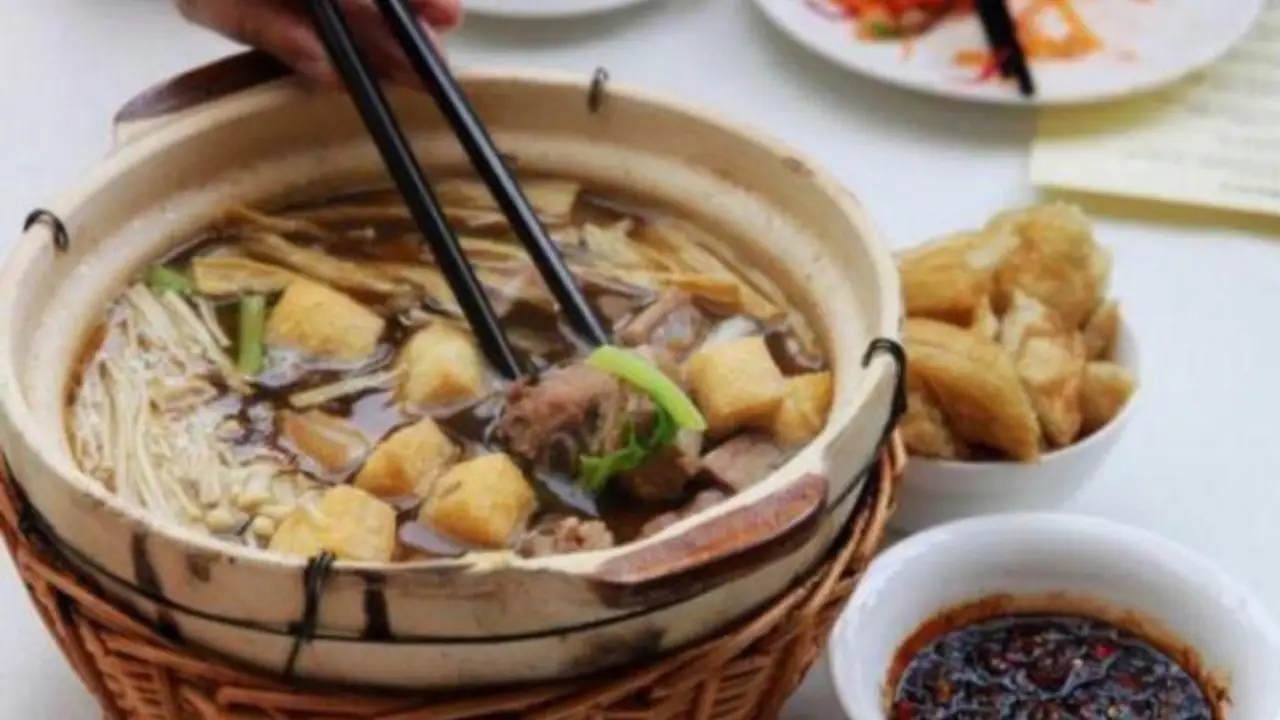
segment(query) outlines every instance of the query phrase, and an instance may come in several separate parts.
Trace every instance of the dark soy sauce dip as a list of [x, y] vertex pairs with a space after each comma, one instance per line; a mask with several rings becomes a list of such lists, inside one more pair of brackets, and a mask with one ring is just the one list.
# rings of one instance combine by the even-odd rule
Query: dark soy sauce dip
[[1193, 675], [1149, 641], [1117, 626], [1083, 616], [1051, 614], [1015, 614], [981, 620], [938, 633], [936, 628], [923, 627], [924, 637], [907, 642], [894, 665], [891, 720], [1052, 720], [1220, 720], [1222, 716]]

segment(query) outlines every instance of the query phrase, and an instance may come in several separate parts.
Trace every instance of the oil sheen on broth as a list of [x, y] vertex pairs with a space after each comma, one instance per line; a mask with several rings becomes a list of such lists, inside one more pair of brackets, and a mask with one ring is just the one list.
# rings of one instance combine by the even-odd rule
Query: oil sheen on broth
[[207, 532], [233, 543], [306, 557], [327, 549], [341, 559], [372, 561], [408, 560], [507, 547], [529, 556], [607, 548], [663, 529], [762, 480], [823, 428], [833, 381], [811, 330], [770, 279], [728, 252], [721, 241], [680, 216], [562, 179], [526, 179], [527, 194], [592, 302], [614, 331], [616, 347], [594, 355], [567, 329], [542, 281], [481, 183], [455, 177], [436, 184], [441, 201], [526, 370], [524, 380], [507, 383], [488, 368], [432, 256], [398, 198], [387, 190], [363, 191], [266, 212], [235, 207], [175, 254], [152, 266], [120, 295], [89, 339], [68, 398], [68, 434], [83, 471], [162, 520]]

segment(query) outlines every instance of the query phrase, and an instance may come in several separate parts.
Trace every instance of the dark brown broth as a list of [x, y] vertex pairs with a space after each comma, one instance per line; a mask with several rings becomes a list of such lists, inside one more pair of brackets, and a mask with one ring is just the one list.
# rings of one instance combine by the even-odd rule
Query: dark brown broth
[[[375, 357], [353, 366], [273, 348], [250, 397], [241, 397], [221, 387], [217, 403], [228, 405], [242, 429], [231, 441], [245, 459], [267, 449], [290, 460], [294, 467], [324, 483], [351, 482], [359, 466], [336, 475], [293, 448], [281, 434], [279, 411], [290, 407], [288, 396], [299, 391], [390, 368], [399, 348], [414, 331], [399, 314], [382, 313], [387, 325]], [[395, 431], [429, 413], [464, 451], [464, 456], [475, 456], [491, 449], [490, 434], [501, 407], [502, 387], [492, 395], [462, 407], [421, 411], [402, 407], [388, 390], [368, 391], [324, 403], [316, 409], [348, 421], [374, 445]], [[582, 491], [566, 473], [542, 472], [535, 477], [539, 514], [530, 520], [531, 528], [540, 518], [570, 514], [602, 518], [621, 543], [636, 538], [644, 524], [655, 516], [679, 508], [679, 504], [644, 504], [611, 490], [597, 499]], [[431, 263], [431, 255], [410, 220], [324, 222], [322, 227], [340, 240], [321, 244], [311, 236], [286, 232], [284, 238], [300, 246], [319, 247], [335, 257], [358, 260]], [[505, 314], [504, 325], [522, 361], [539, 372], [580, 356], [581, 348], [557, 314], [517, 300]], [[663, 220], [664, 215], [644, 204], [583, 191], [572, 214], [574, 225], [589, 221], [602, 225], [628, 219], [638, 226]], [[765, 328], [767, 341], [776, 362], [787, 376], [826, 369], [824, 359], [807, 355], [790, 327], [781, 324]], [[587, 285], [588, 298], [614, 327], [641, 312], [654, 298], [649, 292], [632, 293]], [[164, 260], [170, 266], [184, 266], [199, 255], [234, 247], [237, 239], [225, 232], [213, 229]], [[392, 197], [385, 190], [353, 193], [283, 208], [283, 214], [346, 204], [387, 204]], [[215, 303], [216, 318], [227, 336], [237, 342], [239, 312], [236, 300]], [[397, 554], [451, 555], [466, 549], [438, 536], [410, 550], [402, 547]], [[102, 350], [103, 333], [99, 331], [86, 344], [86, 361]], [[511, 240], [508, 231], [469, 232], [468, 236], [497, 240]], [[384, 298], [346, 291], [356, 299], [376, 308]], [[701, 478], [690, 485], [689, 496], [708, 485]], [[414, 516], [412, 505], [400, 505], [404, 521]], [[702, 308], [714, 321], [726, 319], [710, 308]]]

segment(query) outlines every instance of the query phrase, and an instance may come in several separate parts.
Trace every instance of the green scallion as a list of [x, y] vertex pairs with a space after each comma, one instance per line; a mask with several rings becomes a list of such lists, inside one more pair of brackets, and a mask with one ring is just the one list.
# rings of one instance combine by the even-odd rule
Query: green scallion
[[266, 298], [261, 295], [248, 295], [241, 298], [239, 310], [239, 322], [238, 365], [239, 370], [249, 376], [255, 376], [261, 372], [264, 364], [265, 338]]
[[586, 363], [590, 366], [616, 376], [645, 392], [655, 404], [668, 412], [679, 428], [700, 432], [706, 429], [706, 420], [689, 396], [657, 367], [635, 352], [614, 346], [607, 345], [598, 348], [587, 357]]
[[626, 439], [622, 448], [603, 456], [583, 455], [578, 460], [577, 477], [579, 485], [593, 494], [603, 491], [610, 478], [639, 468], [655, 454], [675, 442], [680, 429], [702, 433], [706, 428], [706, 422], [700, 411], [684, 391], [657, 367], [636, 352], [615, 346], [602, 346], [591, 353], [586, 360], [587, 365], [615, 376], [644, 392], [653, 401], [655, 408], [655, 423], [647, 437], [639, 437], [633, 425], [626, 427]]
[[648, 438], [637, 437], [634, 425], [627, 426], [627, 437], [624, 447], [612, 453], [602, 456], [582, 455], [578, 461], [578, 484], [593, 494], [601, 493], [612, 477], [637, 469], [644, 465], [652, 455], [674, 442], [678, 431], [675, 421], [665, 409], [658, 406], [655, 410], [655, 424]]
[[175, 292], [181, 294], [190, 294], [194, 289], [193, 283], [182, 273], [162, 265], [155, 265], [149, 270], [146, 282], [151, 289], [156, 292]]

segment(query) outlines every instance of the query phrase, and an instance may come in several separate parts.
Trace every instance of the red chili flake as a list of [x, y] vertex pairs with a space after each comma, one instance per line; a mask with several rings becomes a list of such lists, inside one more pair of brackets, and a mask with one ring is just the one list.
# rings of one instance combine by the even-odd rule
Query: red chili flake
[[894, 713], [895, 717], [895, 720], [915, 720], [916, 715], [913, 707], [906, 701], [901, 701], [896, 705]]
[[1104, 645], [1095, 646], [1094, 653], [1095, 657], [1101, 659], [1105, 659], [1115, 654], [1116, 648]]
[[1008, 51], [1002, 50], [1000, 53], [992, 55], [980, 68], [976, 78], [973, 79], [975, 83], [987, 82], [1000, 74], [1000, 69], [1008, 56]]

